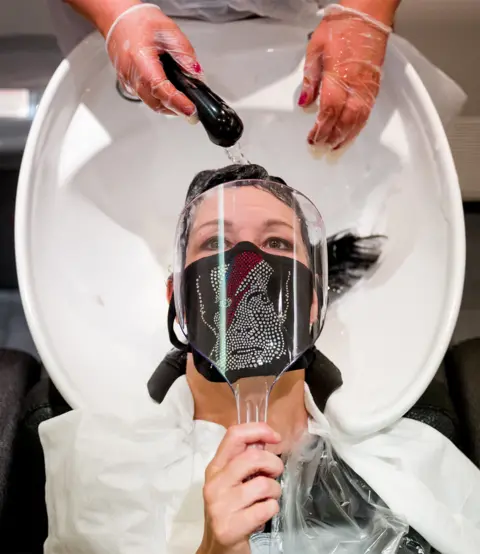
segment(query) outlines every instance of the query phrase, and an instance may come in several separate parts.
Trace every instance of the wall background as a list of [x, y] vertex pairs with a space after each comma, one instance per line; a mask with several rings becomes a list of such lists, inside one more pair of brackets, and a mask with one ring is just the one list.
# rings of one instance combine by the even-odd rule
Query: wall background
[[8, 34], [49, 34], [53, 33], [48, 11], [44, 0], [0, 0], [0, 36]]

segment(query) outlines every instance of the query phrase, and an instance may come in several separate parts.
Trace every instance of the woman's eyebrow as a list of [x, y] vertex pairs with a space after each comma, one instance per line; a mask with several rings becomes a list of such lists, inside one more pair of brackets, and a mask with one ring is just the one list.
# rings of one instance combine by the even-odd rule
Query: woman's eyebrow
[[[223, 220], [219, 218], [216, 218], [205, 222], [198, 226], [194, 226], [194, 231], [198, 232], [206, 228], [215, 227], [213, 228], [219, 229], [224, 228], [229, 229], [234, 226], [234, 222], [227, 220]], [[285, 227], [292, 231], [295, 227], [290, 222], [280, 219], [267, 219], [262, 223], [262, 227], [266, 230], [275, 227]]]
[[231, 228], [234, 224], [230, 221], [217, 218], [217, 219], [210, 220], [202, 224], [197, 227], [194, 226], [194, 230], [199, 231], [205, 228], [211, 227], [220, 228], [224, 227], [225, 228]]
[[265, 229], [267, 229], [273, 227], [277, 227], [281, 226], [286, 227], [291, 230], [295, 227], [290, 223], [284, 220], [278, 219], [269, 219], [265, 221], [263, 225]]

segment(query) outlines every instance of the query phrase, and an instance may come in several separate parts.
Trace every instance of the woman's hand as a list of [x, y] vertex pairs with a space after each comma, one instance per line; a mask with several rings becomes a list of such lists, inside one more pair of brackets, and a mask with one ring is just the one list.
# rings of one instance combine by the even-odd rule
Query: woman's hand
[[192, 45], [175, 22], [165, 15], [156, 5], [136, 3], [118, 16], [105, 33], [107, 50], [119, 79], [129, 92], [133, 92], [151, 108], [158, 113], [184, 115], [192, 122], [196, 122], [196, 109], [193, 103], [183, 94], [176, 89], [166, 76], [159, 58], [162, 53], [168, 52], [186, 72], [201, 78], [202, 70]]
[[249, 539], [250, 535], [267, 522], [279, 511], [278, 500], [281, 494], [280, 485], [275, 479], [282, 474], [284, 467], [279, 457], [265, 450], [247, 447], [257, 443], [278, 444], [282, 438], [266, 424], [256, 423], [233, 426], [229, 429], [214, 458], [207, 468], [204, 490], [205, 526], [203, 540], [197, 554], [250, 554]]
[[[319, 97], [319, 108], [316, 121], [308, 137], [309, 145], [326, 146], [335, 150], [344, 146], [355, 139], [365, 125], [375, 102], [379, 89], [387, 42], [398, 0], [344, 0], [341, 5], [331, 5], [326, 8], [324, 18], [313, 34], [307, 48], [303, 86], [299, 101], [299, 106], [306, 107], [310, 105]], [[368, 9], [368, 14], [358, 10], [359, 8]]]

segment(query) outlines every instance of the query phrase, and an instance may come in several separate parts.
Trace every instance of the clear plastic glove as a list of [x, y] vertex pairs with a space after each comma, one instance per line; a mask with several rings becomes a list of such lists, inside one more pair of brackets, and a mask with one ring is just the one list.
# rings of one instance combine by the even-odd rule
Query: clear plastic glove
[[313, 34], [307, 48], [302, 91], [299, 100], [299, 106], [308, 107], [319, 97], [319, 109], [315, 124], [308, 136], [309, 145], [322, 146], [337, 150], [355, 139], [365, 125], [375, 102], [379, 89], [387, 42], [391, 30], [389, 26], [362, 12], [335, 4], [327, 7], [322, 21]]
[[196, 109], [193, 103], [173, 86], [166, 76], [159, 58], [162, 53], [168, 52], [186, 72], [202, 79], [202, 69], [198, 61], [193, 47], [180, 28], [154, 4], [139, 4], [128, 9], [117, 18], [111, 27], [106, 38], [107, 51], [116, 70], [119, 80], [128, 92], [136, 94], [146, 104], [158, 113], [184, 115], [192, 122], [196, 122]]

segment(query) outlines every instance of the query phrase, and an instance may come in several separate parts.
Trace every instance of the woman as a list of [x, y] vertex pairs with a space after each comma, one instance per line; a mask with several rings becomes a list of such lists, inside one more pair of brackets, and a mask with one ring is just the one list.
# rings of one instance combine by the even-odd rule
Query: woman
[[[284, 210], [290, 215], [303, 212], [293, 192], [282, 179], [270, 176], [263, 167], [253, 164], [243, 165], [231, 165], [219, 170], [209, 170], [199, 173], [192, 182], [187, 193], [183, 225], [178, 240], [177, 251], [186, 251], [181, 263], [182, 268], [193, 259], [186, 256], [193, 248], [201, 249], [197, 244], [197, 237], [203, 234], [193, 234], [195, 228], [189, 219], [194, 212], [197, 222], [201, 221], [197, 204], [202, 203], [200, 214], [207, 214], [209, 205], [212, 220], [217, 222], [218, 197], [214, 194], [210, 199], [206, 198], [208, 190], [214, 192], [225, 183], [244, 181], [249, 184], [253, 179], [258, 185], [253, 191], [245, 189], [246, 199], [253, 203], [253, 207], [241, 209], [243, 199], [239, 187], [224, 192], [221, 209], [226, 220], [227, 199], [235, 206], [232, 210], [237, 219], [247, 218], [251, 208], [255, 214], [258, 202], [268, 204], [272, 196], [281, 202], [277, 206], [277, 212]], [[268, 347], [265, 335], [267, 320], [271, 319], [275, 304], [283, 301], [276, 298], [262, 303], [256, 318], [233, 318], [225, 335], [219, 329], [220, 314], [217, 309], [218, 299], [208, 284], [201, 287], [191, 284], [183, 295], [201, 303], [190, 310], [188, 336], [194, 341], [194, 328], [198, 321], [201, 327], [205, 324], [212, 333], [210, 337], [211, 343], [203, 346], [203, 351], [221, 352], [221, 339], [225, 338], [225, 350], [230, 362], [235, 356], [232, 338], [238, 335], [249, 335], [249, 347], [258, 351], [265, 364], [271, 364], [273, 359], [280, 354], [280, 344], [287, 342], [281, 338]], [[326, 242], [328, 264], [328, 287], [330, 303], [347, 291], [376, 265], [380, 256], [384, 237], [376, 236], [359, 237], [349, 232], [342, 232], [329, 237]], [[167, 284], [167, 294], [170, 304], [168, 327], [172, 344], [178, 349], [169, 354], [153, 376], [149, 384], [149, 391], [153, 398], [160, 402], [174, 379], [185, 373], [185, 345], [178, 340], [174, 332], [175, 306], [173, 299], [173, 274]], [[296, 243], [300, 250], [296, 252], [296, 257], [320, 276], [325, 270], [324, 243], [314, 246], [310, 239], [311, 229], [301, 216], [295, 224], [296, 236], [301, 236], [302, 241]], [[268, 280], [251, 283], [249, 290], [238, 303], [237, 310], [242, 313], [242, 306], [248, 307], [250, 301], [255, 302], [257, 297], [268, 294], [269, 284]], [[324, 300], [326, 293], [320, 288], [315, 291], [317, 307], [322, 310], [315, 322], [314, 335], [320, 331], [326, 306]], [[272, 336], [282, 337], [288, 317], [286, 312], [274, 321], [269, 330]], [[289, 257], [292, 241], [276, 237], [277, 249]], [[330, 393], [342, 383], [337, 371], [333, 369], [331, 381], [333, 388]], [[212, 228], [209, 240], [215, 243], [220, 240], [214, 234], [220, 230]], [[292, 289], [289, 294], [297, 293], [297, 310], [302, 296], [300, 291]], [[244, 239], [255, 230], [248, 222], [248, 231], [242, 235]], [[266, 221], [272, 226], [275, 219], [260, 219], [259, 227]], [[323, 409], [326, 400], [317, 396], [316, 401]], [[215, 374], [207, 370], [207, 378], [215, 380]], [[181, 271], [175, 280], [177, 284], [183, 279]], [[238, 365], [248, 354], [238, 355]], [[204, 252], [213, 254], [212, 245]], [[202, 361], [197, 358], [195, 364], [203, 366]], [[223, 240], [229, 240], [227, 229]], [[312, 339], [308, 337], [304, 342], [311, 343]], [[242, 273], [237, 272], [238, 279], [242, 278]], [[198, 313], [203, 315], [199, 322]], [[249, 316], [248, 308], [244, 313]]]
[[[63, 0], [71, 6], [63, 6], [61, 0], [49, 0], [61, 47], [66, 55], [92, 28], [74, 10], [96, 27], [105, 38], [108, 52], [121, 81], [137, 94], [146, 104], [159, 113], [179, 114], [195, 122], [196, 112], [194, 105], [168, 81], [158, 60], [159, 53], [169, 52], [186, 71], [201, 77], [203, 70], [192, 45], [170, 16], [222, 21], [241, 19], [252, 16], [270, 17], [290, 21], [312, 21], [322, 2], [318, 0], [227, 0], [223, 1], [158, 0], [154, 3], [143, 3], [139, 0]], [[387, 42], [400, 0], [342, 0], [338, 5], [328, 6], [323, 20], [314, 32], [307, 48], [303, 84], [298, 103], [305, 109], [319, 99], [319, 111], [313, 127], [308, 136], [310, 145], [323, 145], [333, 149], [339, 149], [355, 139], [366, 123], [378, 93]]]
[[[107, 552], [247, 554], [263, 544], [272, 545], [280, 508], [280, 535], [298, 550], [313, 533], [330, 554], [342, 544], [346, 553], [432, 553], [427, 541], [444, 554], [475, 554], [480, 540], [480, 479], [477, 471], [449, 442], [425, 424], [404, 419], [376, 436], [346, 441], [332, 430], [307, 386], [327, 389], [330, 383], [314, 357], [303, 356], [309, 341], [292, 341], [292, 337], [315, 336], [314, 325], [321, 327], [323, 294], [316, 278], [297, 281], [297, 294], [284, 295], [289, 272], [278, 268], [303, 266], [304, 275], [320, 275], [308, 242], [321, 240], [303, 232], [296, 205], [257, 181], [230, 204], [242, 218], [230, 217], [229, 233], [211, 217], [219, 213], [204, 194], [187, 225], [180, 225], [181, 250], [174, 277], [180, 326], [186, 325], [190, 350], [186, 362], [186, 375], [176, 379], [160, 406], [149, 406], [120, 415], [74, 411], [42, 424], [40, 431], [46, 459], [49, 533], [44, 552]], [[224, 305], [228, 350], [228, 330], [245, 311], [237, 311], [249, 291], [260, 296], [267, 291], [283, 302], [272, 302], [272, 296], [261, 301], [260, 318], [265, 314], [265, 306], [276, 305], [282, 322], [284, 340], [300, 365], [290, 366], [271, 391], [268, 410], [268, 423], [238, 424], [237, 404], [228, 384], [211, 380], [211, 363], [216, 344], [215, 313]], [[202, 283], [226, 269], [232, 278], [232, 254], [253, 253], [272, 268], [253, 277], [244, 270], [232, 289], [227, 281], [225, 298], [214, 294], [204, 311], [191, 309], [188, 302], [201, 302], [207, 290]], [[278, 455], [298, 452], [299, 439], [306, 434], [313, 445], [311, 456], [303, 455], [300, 466], [287, 457], [287, 470]], [[303, 480], [295, 485], [297, 467], [320, 467], [305, 499]], [[306, 310], [299, 304], [287, 309], [284, 299], [296, 297], [307, 290]], [[209, 175], [212, 188], [228, 179], [227, 172]], [[316, 523], [307, 526], [309, 532], [296, 533], [299, 519]], [[229, 266], [219, 265], [216, 253], [224, 250]], [[453, 472], [462, 475], [452, 489], [447, 477]], [[405, 537], [407, 523], [422, 534], [426, 541], [414, 533]], [[290, 308], [297, 314], [297, 323], [287, 326]], [[283, 474], [286, 480], [282, 496], [277, 478]], [[274, 231], [264, 225], [274, 216], [277, 221]], [[258, 442], [266, 445], [265, 450], [248, 448]], [[241, 371], [253, 366], [242, 358]], [[373, 491], [395, 509], [394, 515]], [[292, 249], [292, 236], [297, 236], [297, 247]], [[267, 523], [264, 533], [255, 533]], [[300, 343], [303, 347], [296, 350], [291, 346]], [[305, 501], [313, 497], [313, 508]]]

